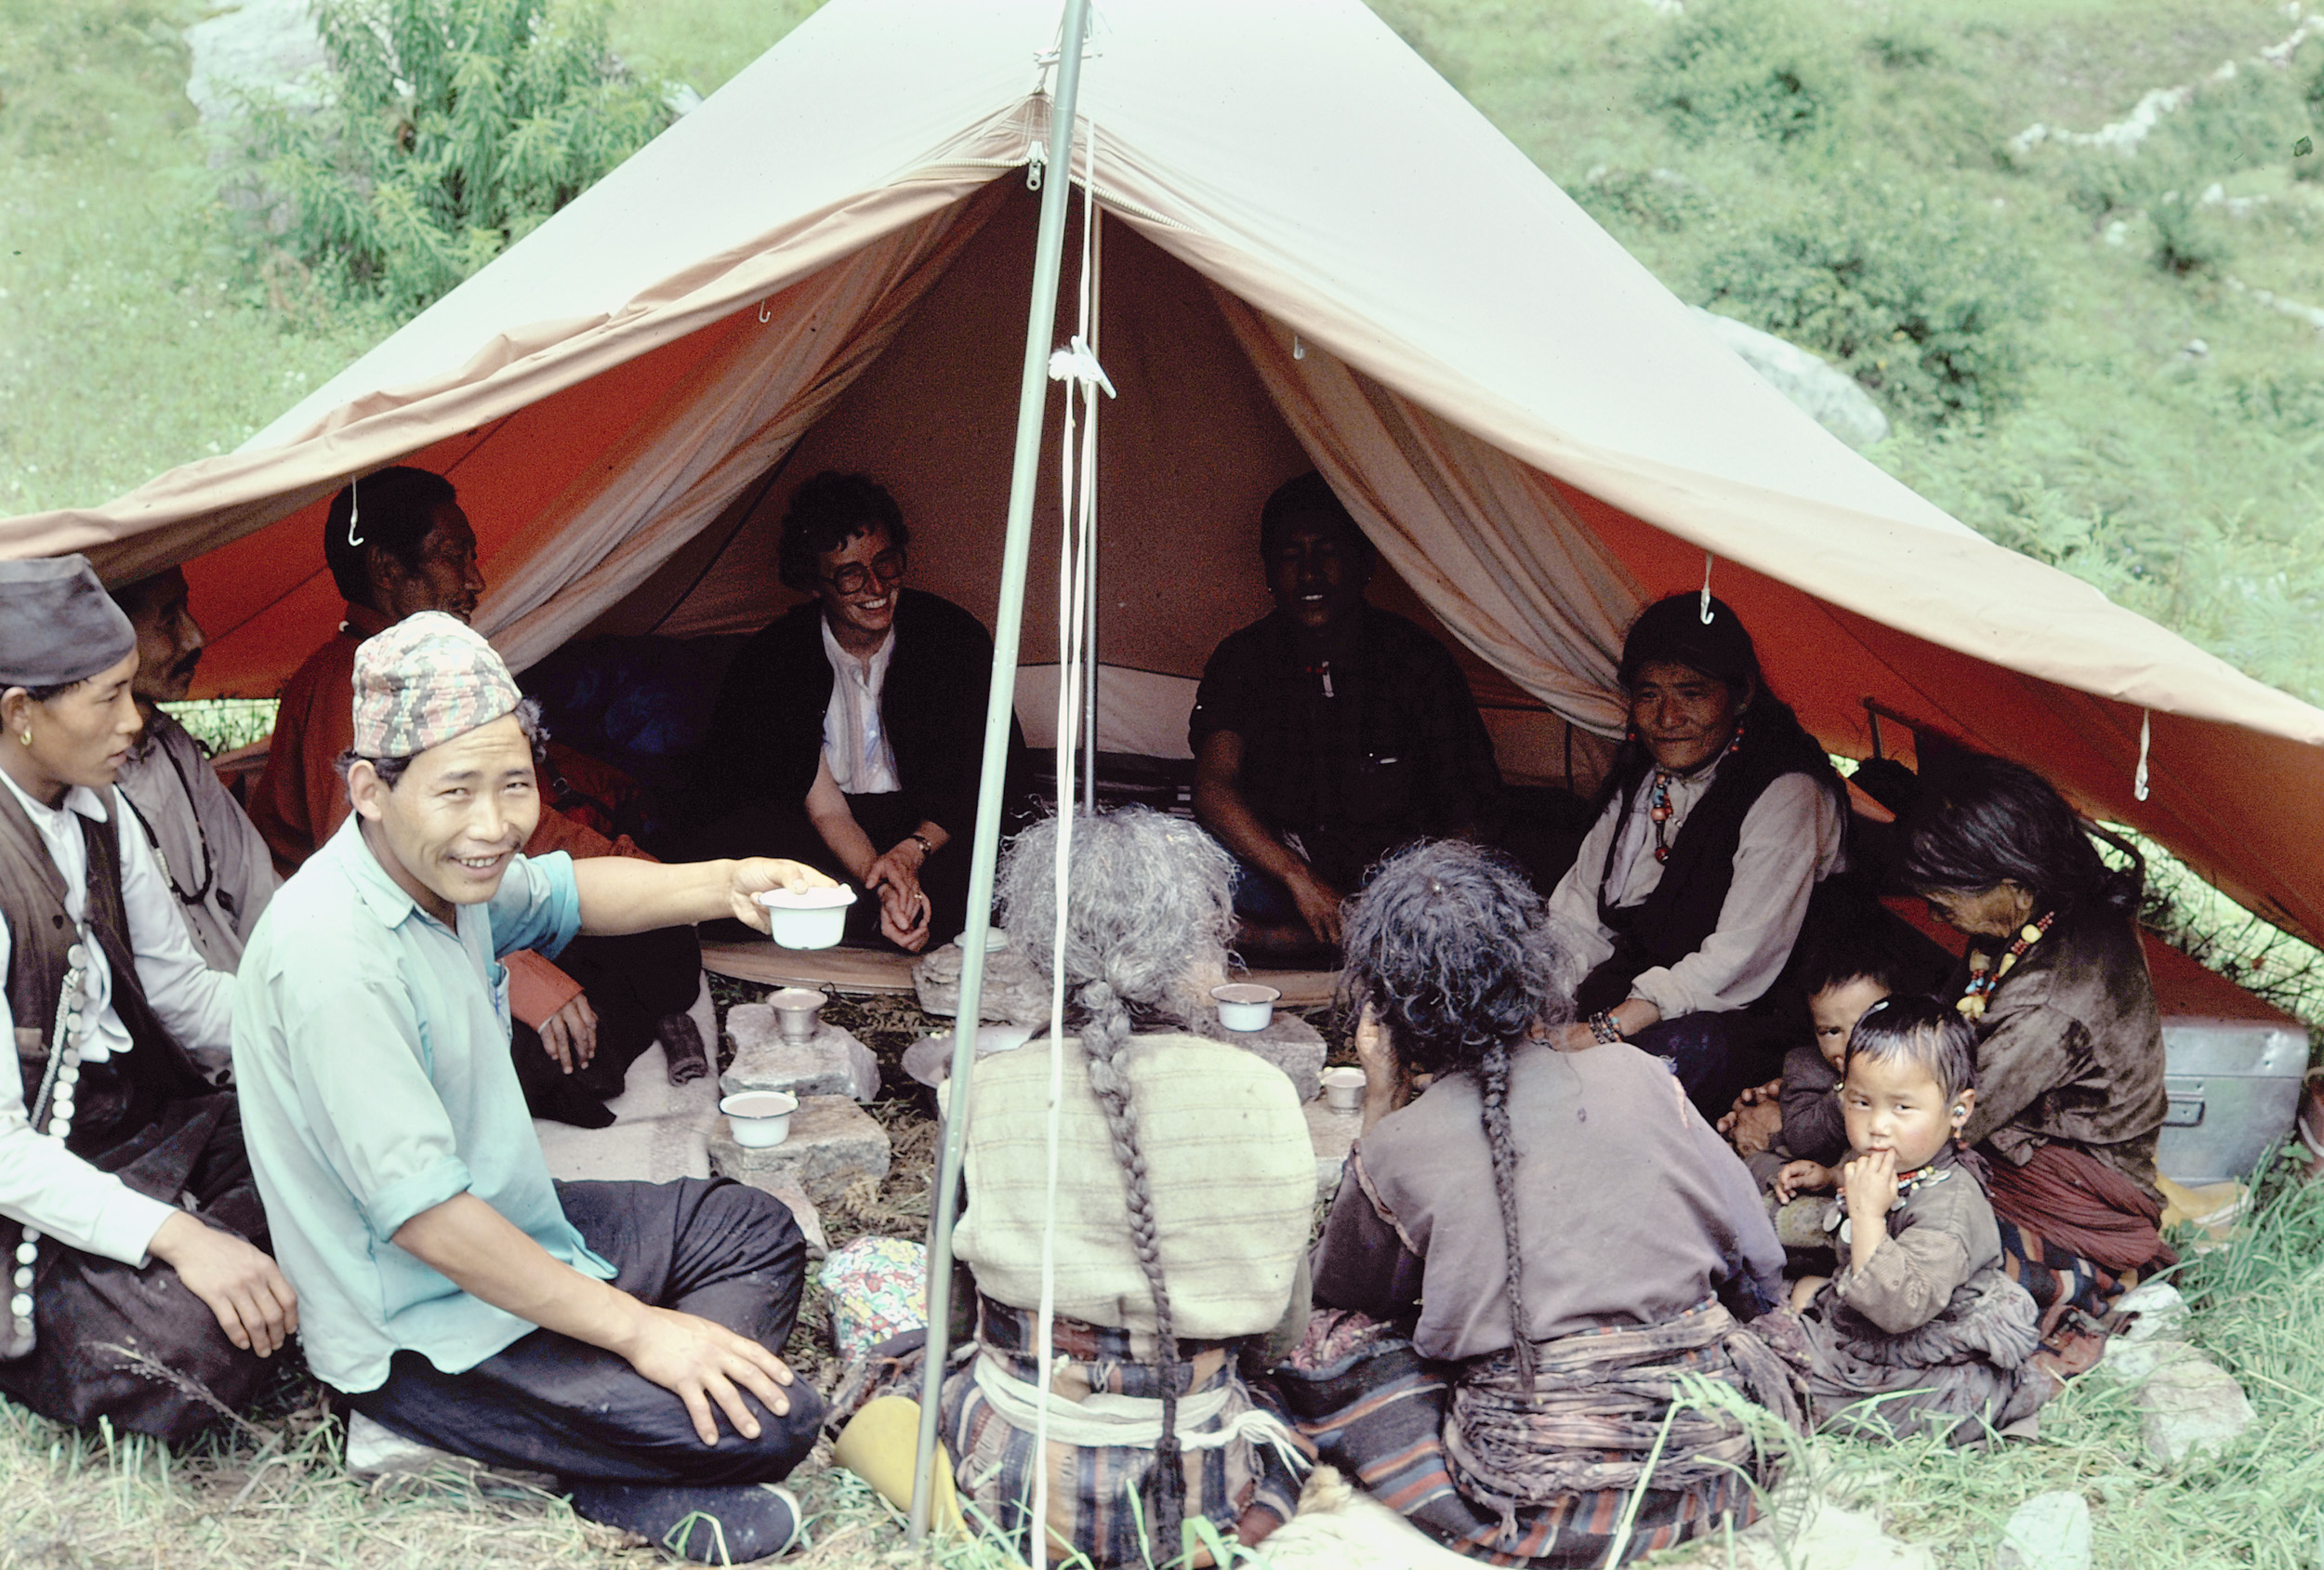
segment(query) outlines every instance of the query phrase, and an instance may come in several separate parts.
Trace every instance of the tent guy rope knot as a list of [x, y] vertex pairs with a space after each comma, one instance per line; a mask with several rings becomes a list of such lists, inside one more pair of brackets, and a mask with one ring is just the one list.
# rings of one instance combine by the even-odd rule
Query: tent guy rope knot
[[1049, 362], [1048, 373], [1050, 380], [1076, 382], [1084, 389], [1085, 396], [1091, 386], [1102, 388], [1109, 399], [1117, 396], [1115, 387], [1083, 336], [1076, 333], [1066, 347], [1053, 351]]

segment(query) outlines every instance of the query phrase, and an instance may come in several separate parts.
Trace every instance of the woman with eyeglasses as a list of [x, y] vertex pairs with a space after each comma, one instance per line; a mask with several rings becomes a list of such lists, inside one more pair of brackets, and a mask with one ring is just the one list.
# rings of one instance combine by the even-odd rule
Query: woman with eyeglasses
[[[866, 475], [822, 472], [800, 486], [787, 509], [776, 555], [783, 585], [812, 597], [754, 635], [729, 666], [700, 764], [698, 789], [709, 823], [690, 848], [700, 856], [783, 855], [857, 884], [867, 896], [849, 910], [849, 940], [878, 936], [910, 953], [950, 939], [964, 924], [969, 866], [966, 837], [975, 819], [992, 651], [990, 634], [971, 613], [940, 597], [904, 587], [910, 533], [893, 497]], [[1008, 798], [1023, 800], [1023, 739], [1012, 721]]]

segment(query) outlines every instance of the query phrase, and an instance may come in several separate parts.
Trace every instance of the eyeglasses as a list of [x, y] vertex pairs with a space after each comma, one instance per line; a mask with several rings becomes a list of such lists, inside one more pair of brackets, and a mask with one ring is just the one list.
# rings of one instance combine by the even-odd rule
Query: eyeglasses
[[843, 596], [862, 592], [870, 583], [875, 574], [881, 586], [892, 585], [901, 579], [906, 569], [906, 555], [903, 549], [891, 548], [876, 556], [867, 569], [864, 564], [850, 562], [822, 579]]

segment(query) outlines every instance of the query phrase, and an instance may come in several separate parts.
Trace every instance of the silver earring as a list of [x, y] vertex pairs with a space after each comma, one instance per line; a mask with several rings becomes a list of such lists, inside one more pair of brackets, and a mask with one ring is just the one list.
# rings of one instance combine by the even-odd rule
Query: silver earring
[[32, 740], [32, 736], [29, 728], [20, 732], [20, 744], [29, 748]]

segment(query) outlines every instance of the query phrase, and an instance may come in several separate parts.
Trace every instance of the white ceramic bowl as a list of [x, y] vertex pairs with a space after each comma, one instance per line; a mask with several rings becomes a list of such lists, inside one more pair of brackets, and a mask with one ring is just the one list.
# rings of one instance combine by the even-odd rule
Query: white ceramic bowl
[[1271, 1022], [1273, 1007], [1281, 995], [1279, 989], [1258, 983], [1241, 983], [1222, 984], [1210, 989], [1222, 1027], [1233, 1031], [1249, 1033], [1266, 1030]]
[[844, 931], [847, 907], [857, 899], [854, 890], [843, 885], [832, 888], [815, 888], [798, 893], [780, 889], [759, 893], [756, 900], [770, 913], [772, 940], [783, 947], [800, 950], [825, 949], [838, 943]]
[[799, 1105], [797, 1098], [786, 1092], [768, 1090], [746, 1090], [723, 1097], [719, 1109], [728, 1116], [735, 1143], [747, 1148], [765, 1148], [782, 1144], [787, 1137], [790, 1118]]
[[1353, 1113], [1361, 1110], [1366, 1082], [1364, 1071], [1359, 1067], [1340, 1066], [1324, 1070], [1321, 1076], [1324, 1096], [1328, 1107], [1335, 1112]]

